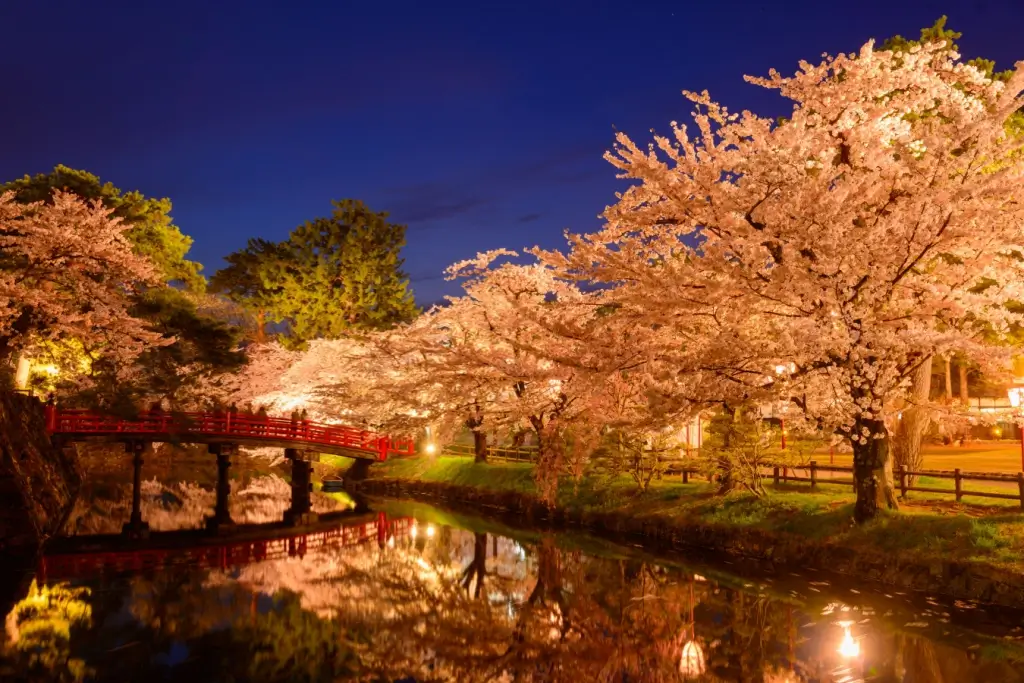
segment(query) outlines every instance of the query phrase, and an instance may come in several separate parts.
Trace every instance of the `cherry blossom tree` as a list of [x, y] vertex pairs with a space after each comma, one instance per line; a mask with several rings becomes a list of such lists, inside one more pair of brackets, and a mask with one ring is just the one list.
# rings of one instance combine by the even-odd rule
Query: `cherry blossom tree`
[[782, 123], [747, 112], [735, 115], [703, 93], [685, 93], [695, 105], [695, 132], [680, 124], [645, 150], [623, 134], [608, 159], [634, 184], [605, 212], [606, 226], [598, 234], [571, 237], [571, 253], [537, 252], [566, 276], [602, 284], [620, 320], [643, 332], [636, 343], [651, 343], [661, 361], [680, 355], [673, 376], [712, 376], [722, 381], [690, 384], [710, 391], [694, 400], [729, 395], [788, 398], [795, 409], [843, 429], [854, 447], [857, 498], [854, 517], [861, 522], [896, 504], [891, 485], [889, 439], [894, 403], [904, 397], [914, 372], [933, 355], [960, 351], [993, 368], [1003, 364], [1008, 349], [997, 341], [1020, 316], [1004, 304], [1021, 295], [1023, 206], [1018, 195], [1024, 165], [1018, 141], [1006, 133], [1004, 122], [1023, 106], [1024, 69], [1020, 63], [1009, 78], [994, 79], [936, 42], [902, 52], [876, 51], [870, 42], [859, 53], [825, 58], [818, 64], [803, 63], [793, 77], [746, 78], [749, 82], [778, 92], [795, 103], [789, 118]]
[[128, 369], [132, 360], [149, 347], [173, 342], [148, 328], [145, 323], [129, 314], [132, 294], [160, 282], [150, 260], [135, 253], [123, 233], [130, 227], [97, 202], [85, 203], [72, 194], [56, 191], [51, 203], [16, 203], [13, 193], [0, 194], [0, 362], [9, 362], [17, 353], [43, 343], [72, 341], [83, 350], [89, 367], [101, 360]]
[[487, 432], [510, 432], [528, 428], [536, 434], [539, 454], [537, 478], [545, 495], [553, 496], [558, 474], [566, 471], [579, 476], [603, 424], [599, 418], [606, 395], [594, 378], [602, 366], [601, 346], [590, 344], [598, 312], [597, 301], [541, 264], [523, 266], [508, 262], [492, 268], [493, 259], [515, 253], [500, 250], [450, 267], [451, 278], [465, 278], [465, 294], [422, 316], [407, 327], [390, 332], [378, 345], [391, 360], [392, 373], [378, 374], [389, 400], [383, 403], [394, 408], [396, 399], [410, 401], [399, 413], [416, 415], [443, 435], [467, 427], [475, 433], [478, 449]]

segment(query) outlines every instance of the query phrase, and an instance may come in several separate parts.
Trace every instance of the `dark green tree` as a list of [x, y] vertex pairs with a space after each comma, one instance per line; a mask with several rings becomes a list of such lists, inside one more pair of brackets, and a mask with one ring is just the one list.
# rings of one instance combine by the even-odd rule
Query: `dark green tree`
[[266, 330], [267, 322], [273, 318], [283, 291], [282, 285], [273, 283], [274, 277], [282, 268], [282, 261], [289, 258], [289, 252], [285, 245], [258, 238], [250, 238], [246, 247], [225, 257], [228, 265], [215, 273], [210, 282], [211, 291], [224, 296], [242, 307], [253, 319], [254, 341], [261, 344], [267, 340]]
[[174, 224], [170, 215], [171, 203], [167, 198], [155, 199], [146, 197], [137, 191], [122, 192], [111, 183], [105, 183], [89, 172], [59, 165], [50, 173], [23, 177], [0, 186], [0, 193], [13, 190], [19, 202], [49, 201], [54, 190], [65, 190], [87, 200], [99, 200], [116, 215], [132, 226], [126, 233], [136, 252], [149, 258], [163, 275], [166, 282], [179, 282], [191, 291], [202, 292], [206, 282], [200, 272], [203, 266], [185, 258], [193, 241]]
[[247, 306], [254, 314], [287, 325], [286, 341], [295, 346], [317, 338], [337, 338], [354, 331], [384, 329], [415, 317], [417, 310], [406, 276], [401, 269], [400, 249], [405, 245], [405, 226], [387, 222], [387, 213], [373, 211], [358, 200], [335, 201], [331, 217], [308, 221], [291, 232], [287, 240], [278, 244], [252, 239], [247, 247], [226, 257], [229, 265], [213, 277], [215, 289]]

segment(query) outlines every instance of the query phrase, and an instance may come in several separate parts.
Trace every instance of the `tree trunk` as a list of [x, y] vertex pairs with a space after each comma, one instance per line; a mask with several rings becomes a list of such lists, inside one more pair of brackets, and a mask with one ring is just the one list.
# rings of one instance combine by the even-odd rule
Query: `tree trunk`
[[[883, 421], [876, 419], [860, 419], [855, 423], [852, 442], [854, 458], [854, 477], [856, 492], [854, 519], [859, 524], [875, 518], [881, 509], [899, 509], [892, 483], [892, 475], [889, 436]], [[865, 443], [859, 443], [863, 428], [869, 431]], [[882, 434], [881, 438], [873, 438], [877, 434]]]
[[261, 309], [256, 312], [255, 321], [256, 326], [255, 335], [255, 341], [261, 344], [266, 342], [266, 333], [265, 329], [266, 325], [266, 311]]
[[464, 589], [476, 599], [480, 598], [483, 589], [486, 576], [486, 555], [487, 533], [474, 533], [474, 554], [472, 562], [463, 572], [461, 582]]
[[481, 431], [475, 430], [472, 432], [474, 443], [474, 462], [479, 463], [486, 463], [488, 454], [487, 439], [487, 434]]
[[932, 358], [928, 358], [916, 370], [912, 378], [912, 384], [907, 406], [902, 412], [896, 426], [892, 444], [893, 462], [896, 466], [903, 466], [910, 470], [920, 470], [922, 465], [921, 452], [922, 437], [930, 422], [930, 415], [926, 406], [931, 389]]
[[966, 406], [969, 402], [968, 379], [967, 368], [964, 362], [958, 363], [959, 377], [959, 396], [962, 403]]
[[728, 422], [726, 427], [722, 434], [722, 444], [724, 455], [718, 458], [719, 481], [718, 494], [726, 494], [736, 489], [736, 481], [734, 475], [734, 464], [728, 451], [732, 446], [732, 438], [736, 417], [736, 410], [725, 404], [723, 412]]
[[951, 369], [951, 358], [947, 356], [944, 359], [945, 391], [945, 398], [947, 403], [952, 403], [952, 392]]

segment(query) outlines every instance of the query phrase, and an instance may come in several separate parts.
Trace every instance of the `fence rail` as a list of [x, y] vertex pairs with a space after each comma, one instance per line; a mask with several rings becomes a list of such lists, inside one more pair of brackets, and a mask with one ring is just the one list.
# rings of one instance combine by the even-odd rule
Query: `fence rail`
[[[496, 447], [488, 446], [487, 451], [488, 461], [523, 462], [535, 462], [537, 453], [536, 449], [521, 447]], [[443, 448], [443, 452], [450, 455], [465, 456], [475, 456], [475, 451], [473, 445], [463, 444], [448, 444]]]
[[[1020, 508], [1024, 510], [1024, 471], [1016, 474], [998, 473], [980, 473], [964, 472], [959, 468], [952, 470], [911, 470], [901, 466], [894, 473], [894, 483], [904, 498], [910, 491], [952, 495], [958, 503], [966, 496], [1019, 501]], [[813, 490], [820, 485], [854, 486], [853, 467], [819, 464], [814, 460], [806, 464], [790, 465], [770, 465], [761, 472], [769, 475], [775, 485], [793, 482], [808, 483]], [[964, 482], [996, 482], [1016, 485], [1016, 492], [979, 491], [964, 489]], [[914, 480], [920, 476], [954, 481], [954, 489], [919, 486]], [[687, 483], [690, 475], [699, 473], [697, 469], [684, 467], [674, 470], [682, 475], [683, 482]], [[821, 477], [821, 473], [849, 473], [851, 478]], [[796, 472], [806, 472], [808, 476], [800, 476]]]
[[[920, 492], [941, 494], [953, 496], [960, 503], [965, 496], [1017, 501], [1024, 510], [1024, 474], [966, 472], [959, 468], [952, 470], [911, 470], [901, 466], [894, 473], [894, 483], [904, 498], [908, 492]], [[775, 485], [792, 483], [809, 483], [811, 489], [816, 489], [819, 485], [854, 486], [853, 467], [818, 463], [812, 460], [805, 464], [787, 465], [769, 465], [762, 470], [762, 474], [770, 477]], [[536, 461], [536, 449], [488, 447], [488, 461], [531, 462]], [[680, 476], [683, 483], [689, 483], [691, 477], [705, 474], [704, 470], [686, 466], [684, 458], [663, 463], [663, 476]], [[1007, 492], [970, 490], [963, 486], [965, 482], [993, 482], [1016, 486], [1016, 492]], [[953, 489], [922, 486], [914, 480], [919, 477], [954, 481]], [[471, 445], [451, 444], [444, 447], [444, 452], [452, 455], [473, 456], [475, 451]], [[833, 474], [849, 474], [849, 477], [819, 476], [824, 473]], [[798, 472], [806, 473], [803, 477]]]

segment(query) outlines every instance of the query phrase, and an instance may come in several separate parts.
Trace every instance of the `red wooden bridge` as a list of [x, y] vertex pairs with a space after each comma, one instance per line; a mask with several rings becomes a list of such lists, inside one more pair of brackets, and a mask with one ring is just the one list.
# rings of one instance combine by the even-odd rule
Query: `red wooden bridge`
[[389, 436], [341, 425], [322, 424], [303, 420], [228, 412], [182, 412], [144, 411], [132, 419], [124, 419], [86, 410], [62, 409], [52, 404], [46, 404], [46, 423], [50, 434], [72, 441], [116, 441], [183, 442], [293, 448], [365, 459], [385, 460], [389, 453], [411, 455], [414, 451], [414, 443], [408, 439], [393, 439]]
[[373, 542], [382, 547], [392, 538], [408, 536], [416, 521], [408, 517], [388, 519], [384, 513], [346, 513], [324, 515], [319, 522], [300, 531], [280, 524], [241, 525], [229, 536], [212, 536], [200, 530], [154, 532], [146, 541], [130, 540], [121, 535], [95, 535], [53, 539], [40, 561], [38, 573], [43, 581], [84, 579], [108, 575], [132, 574], [167, 565], [185, 565], [206, 568], [226, 569], [263, 561], [304, 556], [307, 552], [355, 547]]

